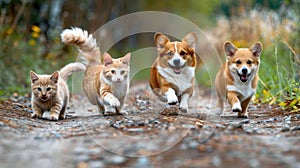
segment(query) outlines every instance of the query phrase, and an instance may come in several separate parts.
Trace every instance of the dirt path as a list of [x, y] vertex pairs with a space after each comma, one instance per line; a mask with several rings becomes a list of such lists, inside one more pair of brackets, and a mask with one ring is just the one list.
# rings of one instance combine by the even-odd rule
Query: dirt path
[[29, 106], [29, 98], [19, 96], [3, 102], [0, 105], [0, 167], [76, 167], [80, 168], [93, 167], [216, 167], [300, 167], [300, 113], [294, 113], [283, 111], [279, 108], [266, 105], [250, 105], [250, 119], [238, 119], [234, 113], [226, 112], [220, 117], [211, 112], [211, 100], [203, 91], [198, 99], [193, 99], [192, 108], [199, 111], [191, 111], [187, 114], [172, 115], [168, 116], [161, 115], [158, 109], [164, 106], [158, 102], [152, 102], [148, 99], [149, 95], [144, 91], [146, 86], [138, 85], [133, 89], [129, 98], [131, 105], [126, 106], [129, 116], [103, 116], [98, 114], [92, 106], [81, 96], [73, 96], [73, 104], [68, 111], [67, 119], [56, 122], [30, 118], [31, 110]]

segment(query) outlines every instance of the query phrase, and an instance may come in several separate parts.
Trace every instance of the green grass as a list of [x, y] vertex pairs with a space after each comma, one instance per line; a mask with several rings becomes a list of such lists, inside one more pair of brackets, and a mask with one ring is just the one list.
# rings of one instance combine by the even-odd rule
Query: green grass
[[257, 101], [264, 103], [277, 104], [286, 109], [290, 109], [297, 110], [300, 104], [299, 79], [299, 70], [300, 66], [296, 60], [298, 59], [296, 55], [293, 55], [293, 53], [287, 44], [281, 41], [277, 40], [270, 47], [266, 48], [261, 57], [261, 62], [259, 74], [260, 80], [257, 90], [256, 95]]

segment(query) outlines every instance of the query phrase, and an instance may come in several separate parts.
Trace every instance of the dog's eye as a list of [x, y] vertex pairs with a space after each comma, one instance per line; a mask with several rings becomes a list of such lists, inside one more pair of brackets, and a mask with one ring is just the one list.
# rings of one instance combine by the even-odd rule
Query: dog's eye
[[174, 54], [170, 51], [166, 54], [169, 56], [173, 56]]
[[185, 51], [181, 51], [180, 54], [182, 56], [183, 56], [187, 53]]
[[238, 61], [237, 59], [236, 64], [240, 65], [242, 63], [239, 59]]
[[252, 62], [253, 61], [249, 60], [248, 59], [247, 64], [252, 64]]

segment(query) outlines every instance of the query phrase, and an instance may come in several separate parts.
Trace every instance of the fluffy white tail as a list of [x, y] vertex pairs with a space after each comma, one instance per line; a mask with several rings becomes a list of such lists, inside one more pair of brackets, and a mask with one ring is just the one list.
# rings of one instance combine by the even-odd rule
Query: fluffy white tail
[[85, 65], [79, 62], [74, 62], [76, 63], [72, 63], [68, 64], [61, 69], [60, 72], [60, 78], [61, 78], [66, 81], [68, 80], [68, 79], [73, 73], [81, 71], [85, 71], [86, 68]]
[[83, 56], [81, 59], [83, 59], [83, 63], [88, 66], [91, 65], [99, 65], [101, 56], [99, 47], [97, 46], [96, 39], [93, 38], [92, 34], [87, 34], [89, 33], [85, 30], [80, 29], [80, 28], [75, 27], [70, 29], [65, 29], [61, 34], [61, 40], [66, 44], [71, 44], [76, 45], [79, 49]]

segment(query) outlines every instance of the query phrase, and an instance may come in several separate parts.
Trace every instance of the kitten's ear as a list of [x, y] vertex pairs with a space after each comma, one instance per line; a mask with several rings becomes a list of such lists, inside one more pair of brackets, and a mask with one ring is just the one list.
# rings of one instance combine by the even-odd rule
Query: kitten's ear
[[262, 49], [262, 45], [261, 42], [258, 42], [254, 44], [250, 47], [249, 51], [250, 50], [255, 57], [259, 57], [261, 53], [263, 48]]
[[193, 32], [192, 32], [188, 34], [181, 40], [187, 43], [191, 48], [195, 50], [195, 49], [197, 38], [196, 34]]
[[51, 80], [55, 83], [57, 83], [59, 76], [59, 72], [57, 71], [55, 72], [51, 75], [50, 80]]
[[158, 51], [160, 51], [160, 49], [164, 48], [166, 44], [166, 43], [170, 41], [166, 36], [159, 32], [157, 32], [154, 36], [154, 41], [157, 47]]
[[109, 65], [113, 63], [113, 60], [110, 54], [106, 53], [105, 52], [103, 58], [104, 66], [105, 66]]
[[234, 57], [234, 55], [238, 49], [237, 48], [235, 45], [228, 41], [226, 41], [224, 45], [224, 50], [228, 59], [230, 59], [233, 55]]
[[121, 58], [123, 64], [129, 65], [131, 56], [131, 53], [127, 53], [123, 58], [122, 56], [122, 60]]
[[35, 72], [31, 71], [30, 70], [30, 75], [31, 81], [32, 83], [36, 82], [39, 78], [37, 74]]

